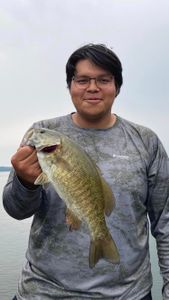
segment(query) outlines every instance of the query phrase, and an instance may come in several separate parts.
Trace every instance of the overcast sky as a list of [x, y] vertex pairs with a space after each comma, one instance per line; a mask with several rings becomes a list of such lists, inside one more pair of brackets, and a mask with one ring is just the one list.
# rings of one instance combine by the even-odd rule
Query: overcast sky
[[122, 61], [124, 81], [121, 91], [114, 104], [113, 111], [122, 117], [151, 128], [156, 132], [169, 153], [169, 55], [169, 0], [61, 0], [0, 0], [0, 99], [1, 103], [0, 118], [0, 165], [10, 165], [10, 157], [16, 150], [23, 135], [30, 125], [35, 121], [65, 114], [74, 111], [65, 81], [65, 65], [70, 54], [77, 48], [88, 42], [103, 43], [112, 48]]

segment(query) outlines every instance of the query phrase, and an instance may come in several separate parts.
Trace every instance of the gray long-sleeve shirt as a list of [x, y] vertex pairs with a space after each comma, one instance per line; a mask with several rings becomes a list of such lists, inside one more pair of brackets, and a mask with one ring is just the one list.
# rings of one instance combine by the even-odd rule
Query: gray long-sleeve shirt
[[70, 299], [99, 299], [138, 300], [145, 296], [151, 289], [152, 281], [148, 242], [149, 226], [147, 214], [150, 218], [152, 235], [156, 238], [159, 262], [164, 282], [163, 299], [169, 299], [169, 164], [167, 155], [156, 134], [149, 129], [135, 124], [118, 117], [115, 125], [107, 129], [91, 129], [79, 128], [72, 122], [71, 115], [60, 117], [35, 123], [33, 127], [44, 127], [58, 130], [67, 135], [84, 148], [100, 168], [102, 175], [111, 187], [116, 199], [116, 206], [111, 215], [106, 218], [107, 225], [112, 235], [120, 254], [120, 263], [114, 265], [101, 259], [94, 268], [90, 269], [88, 265], [88, 257], [90, 238], [86, 227], [82, 225], [79, 230], [70, 232], [65, 220], [65, 203], [59, 197], [51, 185], [47, 184], [34, 190], [29, 190], [22, 185], [13, 170], [5, 187], [3, 197], [5, 210], [15, 219], [23, 219], [34, 215], [33, 221], [30, 232], [29, 245], [26, 255], [27, 261], [22, 271], [17, 293], [17, 299], [22, 300], [28, 300]]

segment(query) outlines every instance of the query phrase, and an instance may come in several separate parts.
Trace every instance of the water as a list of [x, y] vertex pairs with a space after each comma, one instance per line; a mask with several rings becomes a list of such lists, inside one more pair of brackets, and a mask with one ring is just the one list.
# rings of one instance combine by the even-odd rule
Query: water
[[[28, 242], [28, 237], [31, 223], [31, 219], [24, 220], [20, 221], [14, 219], [7, 215], [2, 206], [2, 201], [0, 201], [0, 239], [1, 243], [0, 248], [0, 299], [5, 300], [11, 300], [15, 293], [17, 286], [18, 278], [20, 274], [21, 269], [25, 259], [24, 257]], [[155, 241], [150, 237], [150, 247], [151, 259], [153, 278], [153, 300], [158, 300], [162, 299], [161, 292], [162, 285], [162, 281], [159, 272], [155, 245]], [[1, 198], [2, 190], [7, 180], [8, 173], [0, 173], [0, 200]]]
[[[7, 214], [4, 210], [2, 205], [2, 201], [0, 201], [0, 261], [0, 299], [5, 300], [11, 300], [15, 293], [17, 286], [18, 277], [20, 273], [21, 268], [24, 261], [25, 252], [27, 247], [29, 230], [30, 229], [31, 219], [27, 220], [19, 221], [14, 219], [7, 215]], [[0, 172], [0, 199], [2, 199], [1, 195], [3, 187], [7, 180], [9, 173], [4, 172]]]

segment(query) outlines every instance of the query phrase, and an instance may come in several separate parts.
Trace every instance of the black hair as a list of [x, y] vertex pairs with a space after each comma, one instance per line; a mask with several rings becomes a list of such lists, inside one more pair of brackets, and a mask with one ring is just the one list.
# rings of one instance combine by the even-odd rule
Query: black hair
[[110, 72], [114, 77], [118, 95], [120, 88], [123, 82], [122, 71], [122, 65], [119, 59], [115, 53], [110, 49], [108, 48], [103, 44], [95, 44], [91, 43], [83, 46], [74, 51], [69, 58], [66, 65], [66, 79], [68, 87], [69, 88], [70, 88], [71, 82], [76, 70], [76, 64], [81, 60], [87, 59], [94, 63], [96, 65], [105, 70]]

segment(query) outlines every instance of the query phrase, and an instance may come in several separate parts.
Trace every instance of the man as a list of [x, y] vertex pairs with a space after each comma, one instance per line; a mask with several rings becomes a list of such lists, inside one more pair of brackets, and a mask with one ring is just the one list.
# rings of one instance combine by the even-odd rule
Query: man
[[5, 209], [13, 217], [17, 219], [23, 219], [34, 215], [30, 236], [28, 249], [26, 254], [27, 262], [22, 271], [16, 296], [17, 300], [45, 299], [95, 299], [146, 300], [151, 299], [152, 276], [151, 271], [148, 240], [149, 230], [147, 214], [151, 222], [151, 231], [157, 242], [159, 262], [164, 281], [163, 292], [163, 299], [169, 299], [169, 215], [168, 211], [169, 203], [169, 168], [167, 155], [157, 136], [148, 128], [134, 124], [112, 113], [112, 106], [116, 97], [119, 93], [122, 83], [122, 67], [119, 59], [114, 52], [103, 45], [97, 44], [89, 44], [78, 49], [71, 55], [66, 65], [67, 83], [76, 112], [65, 116], [38, 122], [33, 125], [34, 129], [44, 127], [62, 132], [80, 145], [91, 157], [100, 169], [103, 176], [112, 189], [116, 200], [116, 206], [112, 213], [106, 220], [108, 228], [112, 234], [120, 256], [119, 264], [113, 264], [101, 259], [94, 268], [90, 269], [88, 263], [89, 235], [83, 225], [79, 230], [70, 232], [66, 223], [64, 202], [59, 197], [50, 184], [36, 187], [34, 182], [41, 172], [35, 149], [28, 146], [21, 146], [11, 159], [14, 170], [11, 173], [3, 195]]

